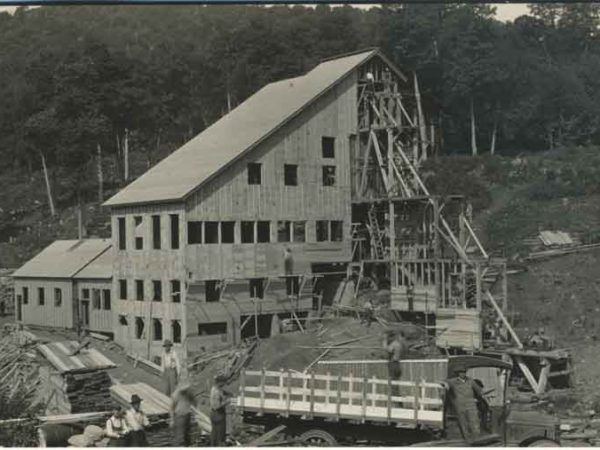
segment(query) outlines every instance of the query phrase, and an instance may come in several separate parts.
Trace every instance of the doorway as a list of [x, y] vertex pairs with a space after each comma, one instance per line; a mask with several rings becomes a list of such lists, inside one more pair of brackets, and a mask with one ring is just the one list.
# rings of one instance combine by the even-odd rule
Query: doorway
[[18, 321], [22, 321], [22, 297], [21, 295], [17, 295], [17, 303], [16, 320]]
[[82, 322], [82, 324], [85, 328], [89, 327], [89, 300], [82, 300], [81, 303], [81, 313], [80, 317]]

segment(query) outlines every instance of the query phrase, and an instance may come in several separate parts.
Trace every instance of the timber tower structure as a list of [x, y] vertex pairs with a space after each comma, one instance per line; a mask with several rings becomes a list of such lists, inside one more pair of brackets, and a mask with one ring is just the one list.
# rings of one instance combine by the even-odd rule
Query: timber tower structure
[[411, 81], [380, 54], [360, 67], [358, 75], [357, 106], [357, 130], [351, 150], [352, 183], [352, 261], [347, 269], [356, 294], [364, 277], [369, 276], [379, 281], [379, 286], [390, 283], [390, 307], [397, 315], [412, 320], [423, 320], [430, 329], [435, 329], [436, 346], [450, 350], [478, 351], [483, 349], [485, 337], [496, 342], [514, 340], [519, 348], [521, 343], [506, 318], [507, 300], [506, 261], [488, 256], [470, 224], [470, 207], [461, 195], [441, 196], [430, 194], [419, 174], [419, 168], [433, 152], [435, 138], [433, 125], [427, 125], [422, 108], [416, 75]]

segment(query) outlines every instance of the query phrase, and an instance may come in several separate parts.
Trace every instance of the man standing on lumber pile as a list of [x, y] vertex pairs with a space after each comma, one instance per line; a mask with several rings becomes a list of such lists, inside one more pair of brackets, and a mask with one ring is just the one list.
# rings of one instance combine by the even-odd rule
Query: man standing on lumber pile
[[188, 382], [184, 382], [176, 389], [172, 396], [170, 412], [171, 420], [171, 425], [174, 429], [175, 441], [175, 446], [184, 446], [186, 447], [191, 445], [191, 427], [192, 407], [196, 406], [196, 400], [190, 384]]
[[[400, 360], [401, 361], [405, 354], [407, 349], [407, 344], [404, 338], [404, 333], [401, 331], [395, 332], [391, 330], [386, 332], [386, 336], [384, 340], [384, 347], [388, 354], [388, 377], [390, 381], [396, 381], [400, 380], [402, 373]], [[391, 395], [396, 396], [400, 396], [400, 391], [399, 386], [392, 386]]]
[[226, 407], [230, 400], [231, 395], [223, 389], [227, 380], [224, 374], [219, 374], [215, 377], [215, 381], [211, 389], [210, 394], [211, 422], [212, 427], [210, 439], [210, 446], [218, 447], [225, 443], [226, 437]]
[[480, 401], [487, 406], [488, 402], [483, 395], [481, 387], [472, 379], [467, 376], [465, 368], [461, 367], [455, 371], [455, 376], [447, 380], [444, 384], [457, 417], [460, 430], [463, 437], [468, 442], [473, 440], [481, 434], [479, 410], [478, 406]]
[[176, 354], [172, 349], [173, 343], [168, 339], [163, 342], [164, 350], [161, 359], [161, 368], [164, 385], [165, 393], [168, 397], [175, 391], [180, 373], [180, 367], [179, 360]]
[[137, 394], [133, 394], [131, 398], [131, 407], [126, 414], [127, 425], [130, 431], [128, 435], [128, 440], [131, 447], [143, 447], [148, 445], [145, 430], [150, 424], [148, 418], [141, 410], [141, 405], [142, 399]]

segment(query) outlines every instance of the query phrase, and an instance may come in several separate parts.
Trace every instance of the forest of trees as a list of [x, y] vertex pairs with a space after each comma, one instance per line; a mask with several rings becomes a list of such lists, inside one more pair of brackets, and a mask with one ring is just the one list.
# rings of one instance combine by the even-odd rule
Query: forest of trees
[[124, 163], [123, 152], [133, 152], [149, 167], [202, 130], [268, 82], [304, 73], [324, 58], [376, 45], [407, 74], [417, 73], [427, 114], [441, 132], [442, 153], [484, 153], [513, 154], [568, 145], [586, 145], [598, 140], [600, 129], [600, 68], [599, 5], [590, 4], [532, 4], [530, 13], [506, 24], [495, 19], [493, 7], [482, 5], [432, 5], [404, 4], [361, 9], [320, 5], [314, 8], [299, 6], [58, 6], [33, 9], [19, 8], [14, 15], [0, 13], [0, 170], [20, 171], [25, 174], [47, 167], [52, 176], [77, 193], [96, 192], [96, 171], [101, 170], [106, 184], [117, 186], [134, 176]]

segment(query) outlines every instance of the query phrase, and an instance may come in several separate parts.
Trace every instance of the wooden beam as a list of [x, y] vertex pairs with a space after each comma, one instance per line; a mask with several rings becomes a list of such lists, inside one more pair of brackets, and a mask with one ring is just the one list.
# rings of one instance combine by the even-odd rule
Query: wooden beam
[[535, 378], [528, 367], [523, 361], [522, 357], [516, 355], [515, 359], [521, 371], [536, 394], [540, 393], [538, 384]]
[[273, 437], [286, 429], [288, 427], [285, 425], [280, 425], [276, 427], [265, 433], [259, 437], [245, 445], [251, 447], [256, 447], [261, 445], [265, 443]]
[[519, 348], [519, 349], [523, 349], [523, 345], [518, 336], [508, 321], [500, 308], [492, 295], [489, 291], [486, 291], [486, 295], [488, 299], [494, 308], [504, 324], [507, 328], [513, 339]]

